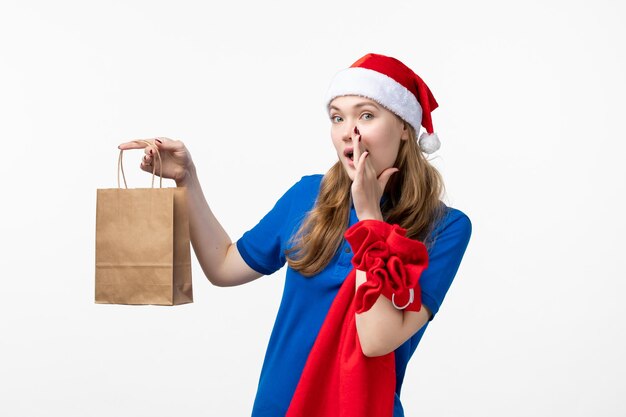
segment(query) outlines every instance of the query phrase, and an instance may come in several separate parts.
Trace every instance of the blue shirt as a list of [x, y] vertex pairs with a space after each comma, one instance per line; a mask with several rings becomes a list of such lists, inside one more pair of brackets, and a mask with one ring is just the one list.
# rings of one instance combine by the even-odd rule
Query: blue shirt
[[[352, 268], [351, 262], [352, 254], [350, 246], [345, 239], [331, 261], [319, 274], [307, 278], [288, 266], [283, 294], [261, 372], [258, 389], [252, 413], [252, 417], [272, 417], [285, 416], [308, 356], [337, 292]], [[395, 351], [396, 369], [396, 392], [394, 408], [394, 417], [404, 416], [399, 396], [407, 364], [429, 323], [438, 311], [458, 269], [471, 235], [471, 223], [468, 217], [457, 209], [446, 207], [446, 212], [433, 231], [437, 238], [429, 251], [429, 265], [419, 279], [422, 303], [432, 312], [433, 317], [417, 332]], [[270, 275], [283, 267], [286, 262], [285, 251], [291, 236], [297, 232], [308, 211], [312, 209], [318, 194], [323, 175], [317, 174], [303, 177], [284, 194], [258, 224], [244, 234], [237, 242], [237, 247], [242, 257], [251, 268], [263, 274]], [[352, 205], [349, 226], [359, 221]]]

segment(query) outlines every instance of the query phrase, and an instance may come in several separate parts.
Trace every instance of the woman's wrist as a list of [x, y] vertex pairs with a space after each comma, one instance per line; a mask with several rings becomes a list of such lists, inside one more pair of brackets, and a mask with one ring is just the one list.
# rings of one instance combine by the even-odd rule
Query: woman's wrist
[[357, 216], [360, 221], [367, 220], [373, 220], [384, 221], [382, 215], [378, 216], [374, 215], [364, 215], [362, 216]]
[[360, 215], [357, 214], [357, 218], [360, 220], [377, 220], [382, 221], [384, 220], [381, 212], [379, 211], [377, 212], [367, 213], [363, 213]]
[[196, 170], [195, 165], [191, 165], [185, 172], [182, 178], [175, 181], [178, 188], [179, 187], [188, 187], [191, 182], [197, 179]]

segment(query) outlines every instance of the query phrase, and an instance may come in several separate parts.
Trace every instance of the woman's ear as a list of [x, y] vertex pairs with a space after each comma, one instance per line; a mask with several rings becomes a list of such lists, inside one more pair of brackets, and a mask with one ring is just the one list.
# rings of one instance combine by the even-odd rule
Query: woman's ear
[[408, 140], [409, 138], [409, 131], [410, 127], [409, 127], [408, 123], [407, 123], [403, 121], [403, 128], [401, 138], [401, 140]]

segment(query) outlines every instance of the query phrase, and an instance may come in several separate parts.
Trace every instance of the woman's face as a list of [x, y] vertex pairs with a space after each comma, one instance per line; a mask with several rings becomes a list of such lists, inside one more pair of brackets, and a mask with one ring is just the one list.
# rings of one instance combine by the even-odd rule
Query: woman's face
[[408, 140], [408, 130], [402, 120], [373, 100], [358, 96], [341, 96], [332, 100], [329, 109], [329, 114], [331, 121], [331, 137], [339, 158], [343, 164], [351, 180], [354, 180], [355, 170], [352, 154], [346, 155], [358, 144], [354, 130], [356, 125], [361, 136], [361, 149], [369, 152], [368, 158], [375, 169], [377, 177], [386, 169], [392, 167], [396, 160], [401, 140]]

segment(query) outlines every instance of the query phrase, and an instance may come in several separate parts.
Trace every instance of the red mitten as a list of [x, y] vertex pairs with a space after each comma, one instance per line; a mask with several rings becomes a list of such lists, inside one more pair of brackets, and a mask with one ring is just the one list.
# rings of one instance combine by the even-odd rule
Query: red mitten
[[358, 222], [347, 230], [344, 236], [352, 248], [354, 254], [352, 263], [355, 268], [366, 272], [366, 282], [360, 285], [355, 296], [356, 313], [361, 313], [369, 310], [381, 294], [390, 299], [396, 308], [411, 311], [419, 311], [421, 307], [421, 290], [419, 284], [419, 278], [428, 265], [428, 254], [425, 246], [422, 242], [405, 237], [406, 230], [397, 225], [391, 225], [385, 222], [377, 220], [364, 220]]

